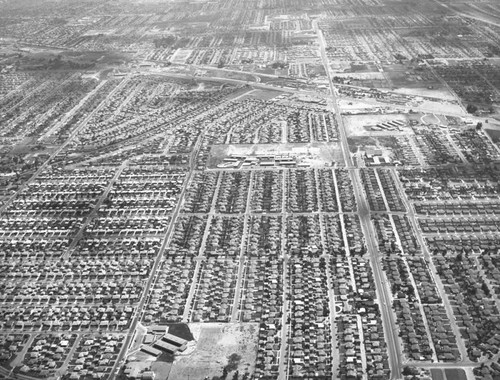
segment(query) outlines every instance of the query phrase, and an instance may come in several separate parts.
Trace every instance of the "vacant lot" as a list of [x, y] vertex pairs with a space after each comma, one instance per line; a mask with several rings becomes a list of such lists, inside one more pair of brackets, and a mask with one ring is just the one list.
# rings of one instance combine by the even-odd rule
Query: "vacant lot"
[[409, 87], [404, 87], [393, 90], [395, 93], [418, 96], [429, 97], [441, 99], [450, 101], [455, 100], [455, 96], [451, 93], [445, 88], [437, 86], [431, 89], [422, 87], [411, 88]]
[[446, 378], [449, 380], [467, 380], [467, 377], [464, 370], [462, 369], [445, 369]]
[[496, 142], [500, 141], [500, 126], [496, 125], [489, 124], [484, 130], [491, 138], [494, 142]]
[[441, 369], [431, 369], [431, 373], [432, 377], [433, 380], [445, 380], [443, 373]]
[[[191, 347], [192, 342], [185, 353], [176, 357], [168, 378], [170, 380], [184, 379], [197, 380], [202, 380], [206, 377], [210, 378], [222, 375], [223, 368], [228, 365], [230, 355], [241, 357], [237, 362], [237, 369], [240, 374], [247, 372], [252, 373], [254, 368], [254, 364], [256, 359], [257, 347], [258, 324], [254, 323], [237, 324], [217, 323], [194, 323], [189, 325], [195, 339], [196, 346]], [[233, 368], [236, 366], [233, 361]]]
[[261, 100], [267, 100], [272, 99], [280, 95], [284, 94], [284, 93], [280, 91], [255, 89], [257, 90], [255, 90], [248, 94], [248, 98], [249, 97]]
[[444, 103], [436, 101], [432, 101], [424, 100], [421, 104], [413, 108], [414, 110], [422, 112], [434, 112], [442, 114], [451, 115], [458, 116], [456, 115], [462, 116], [466, 116], [466, 113], [458, 104]]

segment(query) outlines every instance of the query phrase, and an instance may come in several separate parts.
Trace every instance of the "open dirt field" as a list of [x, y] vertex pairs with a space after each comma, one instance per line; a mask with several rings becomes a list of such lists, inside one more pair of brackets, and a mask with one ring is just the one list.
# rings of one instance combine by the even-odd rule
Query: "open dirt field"
[[384, 74], [380, 72], [376, 71], [378, 72], [368, 72], [354, 73], [350, 72], [346, 73], [337, 73], [333, 76], [337, 77], [347, 79], [370, 80], [376, 79], [379, 80], [385, 80]]
[[407, 134], [413, 131], [407, 126], [402, 127], [402, 131], [397, 130], [393, 131], [388, 130], [386, 131], [372, 131], [365, 126], [372, 126], [380, 123], [392, 121], [402, 121], [406, 123], [408, 122], [408, 116], [404, 114], [368, 114], [364, 115], [358, 115], [344, 116], [344, 121], [347, 131], [347, 136], [364, 136], [388, 134], [391, 135], [397, 135], [403, 133]]
[[375, 101], [371, 99], [357, 99], [348, 97], [344, 97], [339, 100], [339, 105], [342, 111], [345, 112], [357, 113], [362, 112], [376, 112], [381, 109], [387, 107], [387, 105], [383, 106]]
[[489, 124], [485, 126], [483, 125], [484, 129], [486, 133], [490, 136], [492, 140], [496, 143], [500, 141], [500, 125], [490, 124]]
[[[168, 380], [178, 380], [183, 379], [198, 380], [202, 380], [206, 377], [221, 376], [223, 369], [228, 363], [228, 359], [231, 355], [236, 354], [240, 357], [237, 369], [240, 374], [253, 371], [257, 350], [257, 345], [258, 323], [233, 324], [221, 323], [194, 323], [189, 325], [195, 339], [195, 341], [190, 343], [187, 349], [183, 354], [176, 357], [169, 375]], [[231, 378], [231, 374], [227, 378]]]
[[192, 50], [188, 49], [178, 49], [173, 55], [171, 59], [172, 63], [177, 64], [183, 64], [192, 52]]
[[[417, 112], [428, 113], [437, 113], [458, 116], [465, 116], [467, 115], [466, 111], [457, 104], [453, 104], [447, 101], [433, 101], [420, 98], [418, 103], [403, 105], [395, 105], [388, 102], [381, 102], [376, 99], [368, 98], [359, 99], [344, 97], [340, 102], [340, 106], [343, 111], [354, 112], [361, 110], [363, 111], [371, 108], [375, 111], [379, 109], [398, 109], [402, 111], [410, 109]], [[395, 91], [394, 92], [404, 93], [407, 91]]]
[[280, 95], [284, 94], [284, 93], [280, 91], [266, 90], [256, 89], [247, 94], [244, 98], [253, 98], [261, 100], [269, 100], [274, 98]]
[[219, 78], [225, 78], [238, 80], [252, 82], [258, 82], [258, 76], [242, 72], [222, 70], [212, 69], [208, 70], [207, 71], [207, 76]]
[[407, 95], [411, 95], [437, 98], [445, 100], [454, 100], [455, 96], [448, 91], [447, 89], [443, 88], [435, 89], [431, 89], [419, 87], [411, 88], [400, 88], [393, 90], [393, 92]]
[[414, 110], [422, 112], [430, 112], [435, 113], [433, 112], [444, 114], [454, 115], [467, 116], [467, 114], [459, 105], [455, 104], [436, 102], [427, 101], [423, 101], [422, 104], [416, 107], [413, 107]]

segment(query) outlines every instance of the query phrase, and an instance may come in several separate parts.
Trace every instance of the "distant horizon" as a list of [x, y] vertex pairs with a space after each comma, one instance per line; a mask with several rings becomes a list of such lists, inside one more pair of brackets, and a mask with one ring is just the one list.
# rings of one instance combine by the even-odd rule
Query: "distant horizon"
[[32, 380], [155, 380], [492, 380], [500, 378], [500, 199], [500, 7], [497, 1], [393, 0], [88, 0], [0, 1], [0, 378]]

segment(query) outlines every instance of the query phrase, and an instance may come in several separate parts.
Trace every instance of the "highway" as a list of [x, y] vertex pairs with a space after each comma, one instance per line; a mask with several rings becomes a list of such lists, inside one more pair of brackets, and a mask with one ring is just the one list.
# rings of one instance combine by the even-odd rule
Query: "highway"
[[383, 274], [380, 261], [378, 257], [378, 251], [375, 236], [370, 218], [370, 213], [367, 201], [359, 175], [359, 170], [354, 166], [350, 152], [344, 123], [341, 114], [336, 93], [329, 68], [329, 62], [326, 53], [326, 43], [322, 32], [317, 25], [317, 20], [313, 20], [313, 26], [317, 33], [320, 44], [320, 54], [327, 74], [331, 95], [331, 101], [329, 104], [338, 124], [341, 145], [345, 164], [348, 169], [351, 176], [355, 196], [358, 207], [358, 212], [368, 251], [370, 255], [378, 299], [380, 303], [380, 308], [386, 339], [388, 355], [389, 365], [391, 373], [390, 379], [395, 380], [402, 379], [402, 354], [394, 315], [391, 309], [391, 297], [388, 289], [383, 280]]

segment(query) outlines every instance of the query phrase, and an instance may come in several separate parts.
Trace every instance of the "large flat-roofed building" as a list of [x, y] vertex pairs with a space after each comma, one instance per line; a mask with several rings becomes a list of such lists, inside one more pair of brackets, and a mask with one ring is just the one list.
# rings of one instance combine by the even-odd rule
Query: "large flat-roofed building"
[[161, 340], [177, 347], [179, 351], [183, 351], [185, 350], [187, 345], [187, 341], [186, 340], [172, 334], [168, 333], [166, 333], [162, 338]]
[[145, 345], [141, 347], [141, 351], [151, 355], [157, 357], [161, 354], [161, 351], [155, 348], [150, 346]]
[[158, 340], [160, 341], [155, 342], [153, 346], [153, 347], [157, 349], [171, 354], [175, 354], [178, 350], [179, 352], [179, 347], [163, 340]]

